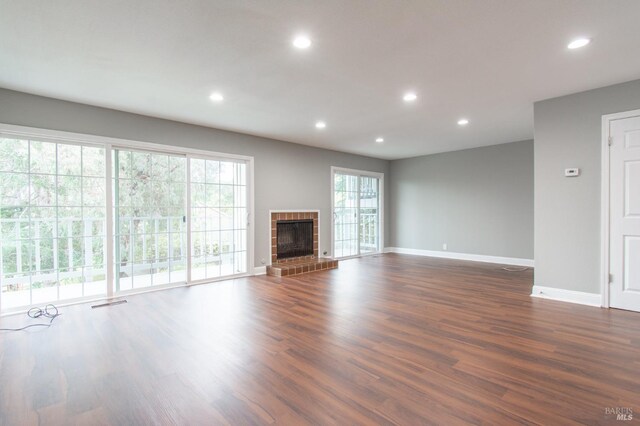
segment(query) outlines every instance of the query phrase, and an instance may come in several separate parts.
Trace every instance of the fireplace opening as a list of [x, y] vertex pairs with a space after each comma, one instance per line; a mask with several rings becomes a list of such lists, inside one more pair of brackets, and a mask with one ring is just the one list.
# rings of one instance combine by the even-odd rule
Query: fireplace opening
[[310, 255], [314, 255], [313, 232], [313, 220], [281, 220], [276, 223], [277, 229], [277, 259], [283, 259]]

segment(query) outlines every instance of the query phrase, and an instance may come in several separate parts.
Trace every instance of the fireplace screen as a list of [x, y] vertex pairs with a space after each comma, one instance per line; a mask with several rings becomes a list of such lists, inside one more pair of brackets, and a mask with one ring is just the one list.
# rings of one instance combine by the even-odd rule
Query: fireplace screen
[[313, 220], [286, 220], [277, 222], [277, 258], [282, 259], [302, 256], [313, 255]]

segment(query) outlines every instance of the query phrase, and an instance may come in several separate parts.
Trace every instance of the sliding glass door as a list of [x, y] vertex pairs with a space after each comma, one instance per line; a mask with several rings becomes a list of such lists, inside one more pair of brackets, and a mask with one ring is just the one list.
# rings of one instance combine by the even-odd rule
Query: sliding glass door
[[249, 205], [248, 171], [247, 160], [209, 157], [189, 152], [163, 152], [116, 146], [0, 135], [0, 311], [14, 310], [36, 305], [115, 295], [147, 288], [209, 281], [247, 273], [249, 269], [248, 219]]
[[351, 257], [380, 251], [381, 245], [381, 185], [382, 175], [375, 173], [363, 172], [334, 168], [332, 172], [333, 180], [333, 255], [338, 258]]
[[115, 292], [186, 281], [186, 261], [187, 257], [186, 242], [186, 157], [150, 152], [113, 149], [113, 171], [115, 238]]
[[198, 282], [247, 273], [247, 208], [246, 165], [242, 162], [126, 150], [114, 150], [114, 195], [117, 237], [115, 271], [116, 291], [183, 282]]

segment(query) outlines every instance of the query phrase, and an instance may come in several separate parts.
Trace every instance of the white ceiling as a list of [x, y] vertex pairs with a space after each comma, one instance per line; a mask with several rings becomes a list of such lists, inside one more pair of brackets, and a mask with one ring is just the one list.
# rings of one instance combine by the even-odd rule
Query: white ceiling
[[[533, 101], [640, 78], [640, 1], [636, 0], [268, 0], [123, 0], [0, 0], [0, 86], [47, 96], [381, 158], [394, 159], [533, 138]], [[306, 51], [295, 50], [291, 39], [300, 32], [308, 34], [314, 44]], [[569, 51], [566, 43], [579, 36], [593, 37], [593, 42], [584, 49]], [[411, 105], [400, 99], [407, 90], [414, 90], [420, 98]], [[207, 97], [216, 89], [226, 96], [222, 104], [213, 104]], [[320, 132], [313, 124], [322, 118], [328, 127]], [[472, 122], [462, 129], [456, 123], [463, 116]], [[373, 142], [378, 135], [385, 138], [383, 145]]]

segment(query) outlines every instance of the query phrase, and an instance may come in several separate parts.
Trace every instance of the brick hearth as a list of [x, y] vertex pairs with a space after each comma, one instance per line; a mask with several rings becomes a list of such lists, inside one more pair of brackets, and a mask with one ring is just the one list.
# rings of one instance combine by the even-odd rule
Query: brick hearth
[[289, 276], [323, 270], [334, 269], [338, 267], [338, 261], [330, 258], [298, 258], [298, 260], [288, 261], [289, 262], [276, 263], [267, 267], [267, 274], [273, 276]]

